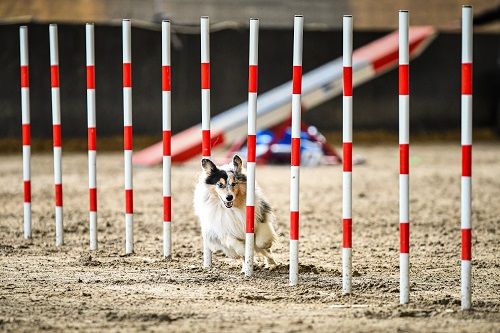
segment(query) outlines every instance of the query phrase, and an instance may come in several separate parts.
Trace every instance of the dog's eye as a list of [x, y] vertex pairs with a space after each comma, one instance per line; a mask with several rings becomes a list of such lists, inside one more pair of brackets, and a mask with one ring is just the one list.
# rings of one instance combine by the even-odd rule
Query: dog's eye
[[235, 187], [236, 185], [236, 183], [232, 183], [231, 186], [231, 187]]
[[224, 188], [224, 185], [221, 183], [217, 183], [217, 186], [220, 188]]

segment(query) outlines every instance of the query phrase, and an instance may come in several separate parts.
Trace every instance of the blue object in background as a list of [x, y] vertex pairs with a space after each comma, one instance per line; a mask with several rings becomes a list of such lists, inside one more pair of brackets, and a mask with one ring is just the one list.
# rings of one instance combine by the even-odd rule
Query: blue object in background
[[[268, 160], [269, 163], [287, 164], [290, 160], [291, 146], [291, 128], [287, 128], [287, 129], [279, 141], [275, 143], [271, 144], [275, 138], [275, 133], [269, 130], [261, 130], [256, 133], [256, 143], [257, 147], [256, 150], [257, 158], [268, 151], [272, 152]], [[321, 163], [321, 160], [324, 155], [321, 144], [312, 138], [307, 131], [301, 131], [301, 143], [300, 147], [301, 155], [301, 165], [308, 166], [317, 165]]]

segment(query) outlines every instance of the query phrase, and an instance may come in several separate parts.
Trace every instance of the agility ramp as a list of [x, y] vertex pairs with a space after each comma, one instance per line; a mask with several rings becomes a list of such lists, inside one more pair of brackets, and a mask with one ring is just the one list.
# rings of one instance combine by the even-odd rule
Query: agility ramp
[[[358, 86], [398, 66], [398, 32], [396, 31], [364, 46], [354, 51], [352, 68], [353, 74], [353, 87]], [[302, 105], [305, 112], [327, 101], [342, 94], [342, 58], [340, 57], [317, 68], [303, 75], [302, 84]], [[259, 94], [257, 110], [257, 130], [266, 129], [281, 123], [290, 117], [292, 80], [264, 93]], [[211, 146], [216, 147], [243, 139], [247, 133], [247, 101], [211, 118]], [[171, 142], [171, 158], [174, 163], [184, 162], [201, 154], [201, 123], [172, 136]], [[436, 36], [435, 28], [428, 26], [411, 27], [409, 33], [409, 42], [410, 58], [414, 58], [421, 54], [424, 50]], [[144, 166], [150, 166], [162, 163], [163, 142], [160, 142], [133, 154], [133, 165]]]

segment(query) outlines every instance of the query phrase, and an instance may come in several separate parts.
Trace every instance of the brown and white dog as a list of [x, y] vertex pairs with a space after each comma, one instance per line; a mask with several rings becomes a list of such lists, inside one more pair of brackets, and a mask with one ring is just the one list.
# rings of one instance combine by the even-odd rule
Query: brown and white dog
[[[246, 200], [246, 173], [242, 166], [242, 159], [236, 154], [231, 163], [218, 167], [209, 159], [204, 158], [201, 162], [202, 170], [194, 194], [194, 206], [195, 212], [199, 219], [204, 240], [212, 252], [222, 251], [227, 256], [233, 258], [243, 258], [245, 250]], [[254, 230], [255, 250], [256, 254], [263, 256], [266, 266], [277, 264], [272, 256], [271, 248], [277, 239], [273, 224], [275, 219], [271, 208], [262, 195], [260, 188], [256, 184], [255, 195], [255, 226]]]

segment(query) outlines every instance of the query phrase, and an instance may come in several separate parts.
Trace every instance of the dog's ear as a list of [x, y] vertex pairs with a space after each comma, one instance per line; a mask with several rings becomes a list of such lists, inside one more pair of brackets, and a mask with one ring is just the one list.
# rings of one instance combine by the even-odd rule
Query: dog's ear
[[214, 173], [217, 169], [216, 165], [209, 159], [205, 158], [204, 157], [201, 161], [201, 163], [202, 169], [207, 173], [205, 174], [210, 174]]
[[242, 169], [242, 160], [236, 153], [233, 158], [233, 164], [235, 173], [241, 173]]

